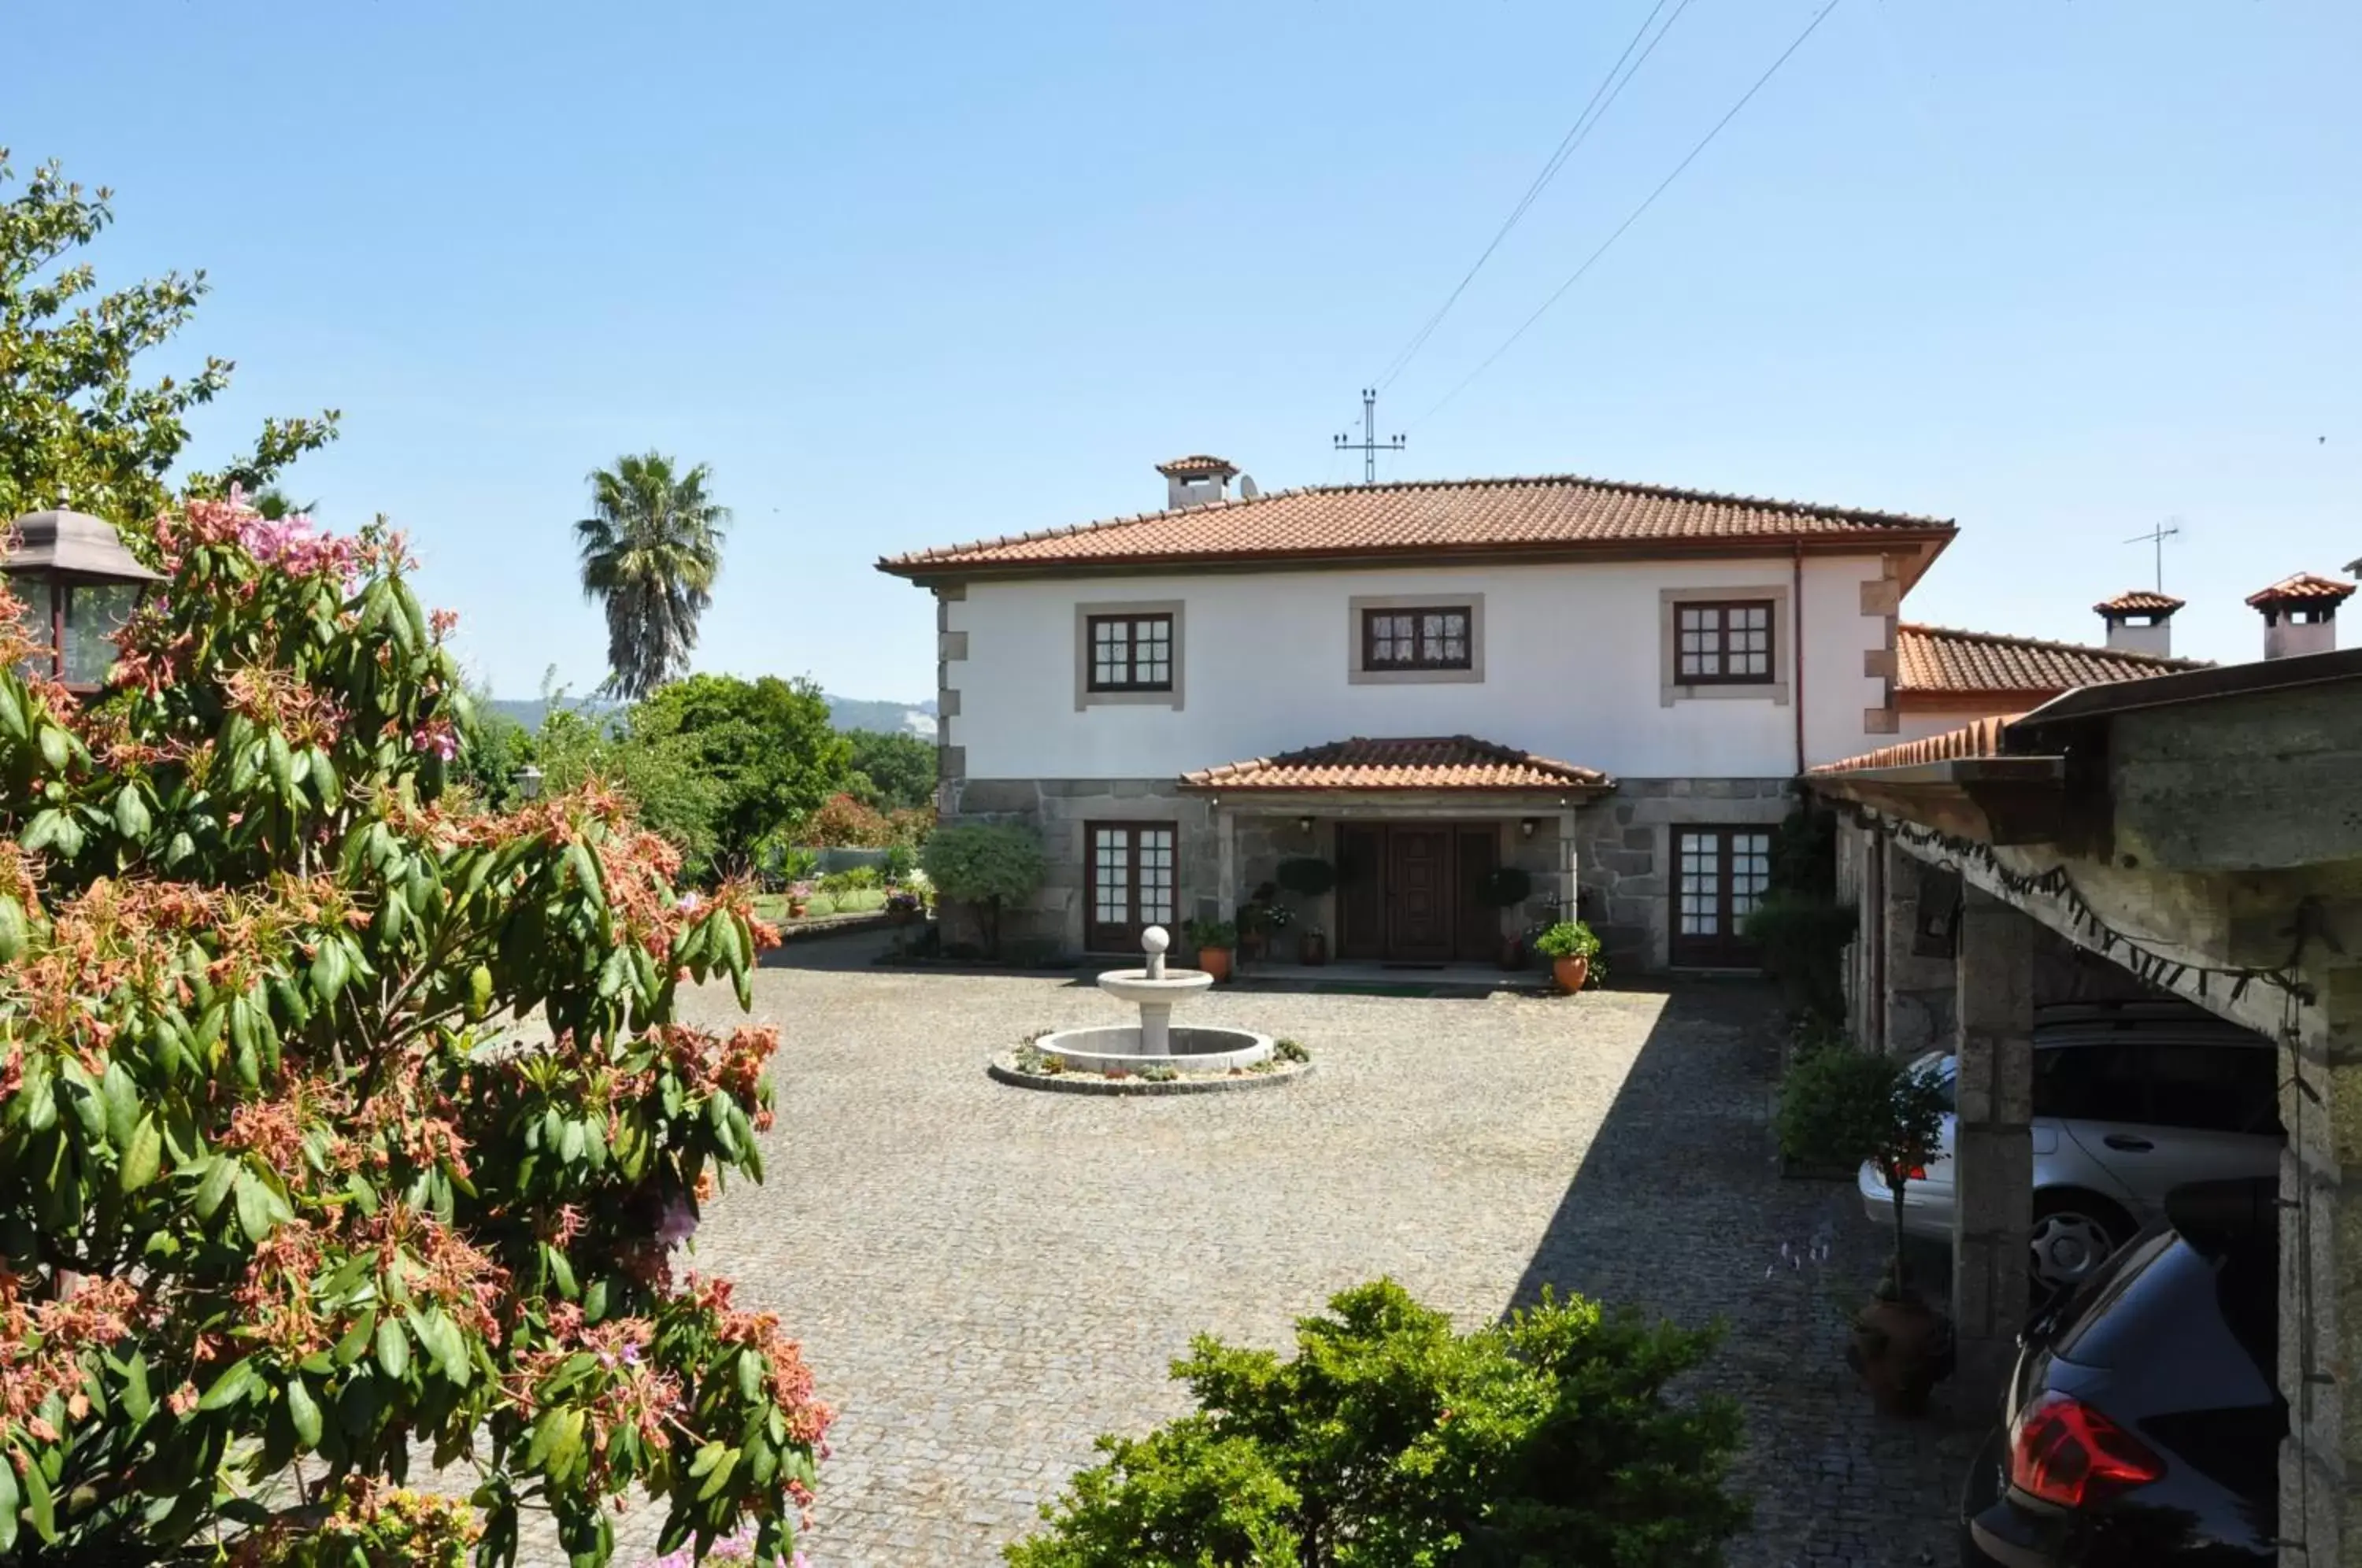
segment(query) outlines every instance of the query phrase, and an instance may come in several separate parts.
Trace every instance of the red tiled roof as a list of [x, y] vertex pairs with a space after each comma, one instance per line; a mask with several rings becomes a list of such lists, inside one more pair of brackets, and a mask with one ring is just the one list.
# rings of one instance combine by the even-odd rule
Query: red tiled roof
[[1368, 739], [1357, 737], [1276, 756], [1223, 765], [1183, 775], [1186, 788], [1231, 791], [1266, 790], [1580, 790], [1595, 793], [1614, 788], [1614, 780], [1606, 773], [1462, 735], [1447, 737]]
[[1226, 476], [1239, 471], [1234, 465], [1222, 458], [1202, 454], [1193, 454], [1155, 465], [1159, 473], [1170, 477], [1219, 473]]
[[1851, 757], [1815, 767], [1807, 771], [1818, 775], [1877, 768], [1916, 766], [1958, 759], [2002, 756], [2004, 730], [2019, 714], [1981, 718], [1959, 729], [1882, 747]]
[[1637, 547], [1782, 545], [1859, 539], [1873, 549], [1885, 543], [1947, 542], [1956, 531], [1952, 522], [1935, 518], [1558, 476], [1298, 489], [1061, 529], [915, 552], [879, 560], [879, 569], [910, 577], [963, 569], [1016, 570], [1105, 565], [1339, 558], [1477, 550], [1546, 553], [1571, 548], [1631, 552]]
[[2052, 694], [2082, 686], [2133, 679], [2202, 667], [2205, 662], [2083, 646], [1902, 623], [1897, 629], [1897, 692], [1900, 697]]
[[2095, 604], [2092, 609], [2103, 615], [2129, 613], [2169, 614], [2185, 606], [2185, 602], [2176, 597], [2148, 591], [2130, 591]]
[[2283, 603], [2326, 603], [2334, 606], [2356, 591], [2355, 585], [2315, 574], [2301, 572], [2282, 580], [2249, 596], [2245, 602], [2258, 608]]

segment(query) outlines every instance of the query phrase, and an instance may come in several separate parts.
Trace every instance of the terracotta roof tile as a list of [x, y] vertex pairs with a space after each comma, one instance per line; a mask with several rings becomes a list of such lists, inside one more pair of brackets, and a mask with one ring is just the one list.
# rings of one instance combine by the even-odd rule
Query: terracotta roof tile
[[1957, 759], [2003, 756], [2004, 730], [2018, 715], [1983, 717], [1959, 729], [1887, 746], [1809, 769], [1810, 774], [1820, 775], [1875, 768], [1917, 766]]
[[2095, 604], [2092, 609], [2103, 615], [2129, 613], [2169, 614], [2185, 606], [2185, 602], [2173, 596], [2148, 591], [2130, 591]]
[[1447, 737], [1349, 739], [1285, 754], [1223, 765], [1184, 775], [1186, 788], [1231, 791], [1266, 790], [1580, 790], [1595, 793], [1612, 789], [1615, 781], [1606, 773], [1462, 735]]
[[1624, 548], [1649, 544], [1783, 543], [1889, 536], [1945, 541], [1956, 531], [1949, 520], [1561, 476], [1298, 489], [1038, 533], [910, 553], [879, 560], [883, 571], [916, 576], [960, 569], [1031, 569], [1136, 562], [1180, 563], [1468, 550], [1546, 551], [1569, 547]]
[[2323, 603], [2334, 605], [2356, 591], [2355, 585], [2315, 574], [2300, 572], [2249, 595], [2245, 602], [2257, 608], [2283, 603]]
[[2203, 667], [2204, 662], [2104, 648], [1905, 623], [1897, 626], [1897, 695], [2053, 694], [2082, 686], [2126, 680]]
[[1226, 476], [1239, 472], [1235, 466], [1223, 458], [1202, 454], [1192, 454], [1155, 465], [1159, 473], [1169, 477], [1217, 473]]

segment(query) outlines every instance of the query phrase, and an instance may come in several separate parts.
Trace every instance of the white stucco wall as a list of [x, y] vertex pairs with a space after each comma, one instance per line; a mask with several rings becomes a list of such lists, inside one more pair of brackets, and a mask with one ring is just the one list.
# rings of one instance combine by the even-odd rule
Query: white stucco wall
[[1903, 711], [1899, 716], [1899, 727], [1896, 734], [1877, 743], [1882, 745], [1924, 738], [1960, 729], [1973, 723], [1980, 717], [2013, 714], [2024, 711], [2025, 703], [2003, 704], [1983, 714], [1967, 711], [1935, 712]]
[[[1794, 563], [1783, 558], [1093, 578], [973, 583], [945, 608], [945, 629], [965, 635], [966, 657], [947, 664], [946, 683], [959, 693], [948, 741], [965, 748], [967, 778], [1154, 778], [1343, 738], [1466, 734], [1628, 777], [1785, 777], [1796, 767], [1794, 709], [1757, 696], [1661, 701], [1661, 589], [1788, 588]], [[1807, 766], [1855, 754], [1892, 737], [1867, 734], [1862, 714], [1882, 702], [1882, 682], [1864, 674], [1864, 652], [1882, 646], [1882, 617], [1863, 614], [1861, 584], [1881, 575], [1876, 557], [1808, 558], [1804, 565], [1801, 614]], [[1348, 681], [1351, 597], [1429, 593], [1444, 598], [1480, 592], [1485, 600], [1484, 680], [1474, 683], [1355, 685]], [[1076, 603], [1131, 601], [1183, 601], [1184, 706], [1075, 706]], [[1783, 647], [1782, 679], [1794, 682]]]

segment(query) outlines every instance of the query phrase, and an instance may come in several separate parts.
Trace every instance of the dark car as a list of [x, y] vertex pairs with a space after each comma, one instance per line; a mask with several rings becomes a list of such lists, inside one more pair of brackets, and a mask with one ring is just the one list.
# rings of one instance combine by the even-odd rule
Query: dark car
[[2029, 1325], [2004, 1402], [2003, 1419], [1972, 1463], [1961, 1504], [1963, 1564], [2020, 1568], [2224, 1568], [2277, 1563], [2279, 1444], [2287, 1429], [2287, 1408], [2277, 1386], [2278, 1222], [2275, 1182], [2261, 1179], [2192, 1184], [2168, 1196], [2165, 1219], [2140, 1233], [2060, 1303]]

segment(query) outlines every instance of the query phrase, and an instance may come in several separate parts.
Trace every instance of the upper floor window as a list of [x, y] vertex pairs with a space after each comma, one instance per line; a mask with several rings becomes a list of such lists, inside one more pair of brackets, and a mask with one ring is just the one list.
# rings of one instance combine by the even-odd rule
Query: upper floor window
[[1768, 599], [1684, 602], [1676, 607], [1678, 685], [1769, 683], [1774, 679], [1773, 602]]
[[1472, 665], [1471, 612], [1466, 605], [1367, 610], [1363, 614], [1363, 666], [1369, 669], [1468, 669]]
[[1173, 617], [1166, 613], [1135, 615], [1104, 615], [1088, 617], [1090, 643], [1090, 690], [1103, 691], [1170, 691], [1173, 680]]
[[1349, 681], [1355, 683], [1481, 682], [1484, 678], [1484, 596], [1469, 594], [1448, 597], [1423, 595], [1360, 596], [1350, 599]]
[[1127, 703], [1181, 707], [1185, 665], [1181, 602], [1175, 601], [1081, 603], [1076, 609], [1076, 706], [1078, 711], [1096, 705]]

